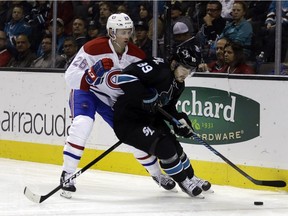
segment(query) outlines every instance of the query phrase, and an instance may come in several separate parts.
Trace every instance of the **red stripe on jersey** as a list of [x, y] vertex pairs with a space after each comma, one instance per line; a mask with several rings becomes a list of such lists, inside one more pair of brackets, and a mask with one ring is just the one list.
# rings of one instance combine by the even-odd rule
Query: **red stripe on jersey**
[[134, 56], [139, 58], [143, 60], [144, 59], [146, 58], [146, 55], [144, 51], [139, 48], [134, 44], [132, 42], [128, 42], [128, 50], [127, 55]]
[[[107, 53], [113, 53], [113, 52], [110, 47], [108, 42], [109, 38], [107, 37], [99, 37], [87, 42], [84, 46], [84, 50], [87, 54], [92, 55], [101, 55]], [[146, 57], [146, 55], [144, 51], [139, 48], [134, 44], [132, 42], [128, 42], [128, 50], [127, 55], [134, 56], [140, 59], [145, 59]]]
[[144, 160], [151, 157], [151, 155], [148, 155], [144, 157], [136, 158], [139, 160]]
[[87, 42], [83, 47], [85, 52], [90, 55], [99, 55], [107, 53], [113, 53], [113, 52], [110, 47], [108, 42], [109, 38], [107, 37], [99, 37]]
[[71, 114], [72, 119], [74, 119], [74, 90], [73, 89], [70, 91], [69, 102]]
[[77, 150], [82, 150], [86, 149], [82, 146], [81, 146], [68, 142], [68, 144], [74, 148], [79, 149]]
[[86, 91], [88, 91], [90, 87], [90, 86], [87, 82], [85, 78], [86, 77], [86, 73], [85, 72], [81, 80], [80, 85], [80, 89]]

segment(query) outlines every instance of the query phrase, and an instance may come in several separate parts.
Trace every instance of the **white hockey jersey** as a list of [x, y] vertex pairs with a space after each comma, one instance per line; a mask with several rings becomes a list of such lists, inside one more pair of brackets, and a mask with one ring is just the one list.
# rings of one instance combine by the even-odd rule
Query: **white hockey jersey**
[[90, 87], [90, 91], [91, 91], [102, 101], [107, 105], [112, 106], [116, 100], [119, 95], [122, 94], [122, 90], [115, 84], [115, 74], [119, 73], [119, 68], [122, 69], [132, 63], [136, 62], [145, 58], [146, 56], [144, 52], [131, 42], [127, 45], [124, 52], [120, 59], [108, 37], [99, 37], [88, 42], [82, 47], [80, 49], [72, 62], [65, 72], [65, 79], [67, 84], [69, 88], [74, 89], [80, 89], [82, 82], [86, 82], [83, 78], [85, 71], [94, 65], [98, 61], [103, 58], [109, 58], [113, 60], [114, 65], [111, 71], [107, 72], [103, 77], [103, 79], [101, 83], [95, 87]]

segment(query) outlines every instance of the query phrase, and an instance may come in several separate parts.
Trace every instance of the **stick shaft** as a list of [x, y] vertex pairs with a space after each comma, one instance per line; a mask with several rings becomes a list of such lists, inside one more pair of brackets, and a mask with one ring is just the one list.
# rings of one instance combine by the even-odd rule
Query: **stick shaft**
[[72, 180], [76, 178], [92, 166], [102, 159], [116, 148], [123, 142], [119, 141], [116, 143], [100, 155], [84, 167], [75, 173], [69, 178], [65, 180], [62, 184], [59, 185], [47, 194], [45, 195], [39, 195], [32, 193], [26, 186], [24, 190], [24, 195], [30, 200], [37, 203], [41, 203], [47, 199], [61, 189], [63, 184], [67, 183]]

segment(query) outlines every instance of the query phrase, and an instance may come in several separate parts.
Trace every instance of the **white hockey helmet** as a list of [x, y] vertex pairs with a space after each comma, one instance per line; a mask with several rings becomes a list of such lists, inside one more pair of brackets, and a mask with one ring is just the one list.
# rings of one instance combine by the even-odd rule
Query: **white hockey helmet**
[[[123, 13], [118, 13], [120, 14], [113, 14], [108, 18], [106, 26], [107, 32], [110, 38], [111, 37], [115, 37], [116, 31], [118, 29], [127, 29], [131, 28], [133, 32], [134, 27], [133, 22], [129, 16], [127, 14]], [[112, 31], [112, 36], [109, 32], [109, 29], [113, 30]]]

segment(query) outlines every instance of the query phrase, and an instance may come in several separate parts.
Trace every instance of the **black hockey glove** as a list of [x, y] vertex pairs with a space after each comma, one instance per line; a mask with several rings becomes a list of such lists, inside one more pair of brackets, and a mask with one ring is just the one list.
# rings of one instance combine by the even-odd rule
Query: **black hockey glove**
[[194, 131], [192, 127], [191, 122], [188, 117], [185, 113], [180, 113], [179, 117], [181, 118], [177, 120], [181, 123], [180, 127], [179, 125], [173, 125], [174, 130], [175, 134], [176, 134], [185, 138], [189, 138], [193, 136]]
[[157, 111], [157, 106], [158, 106], [160, 102], [158, 93], [156, 89], [151, 89], [149, 95], [142, 100], [142, 108], [150, 113], [156, 113]]

